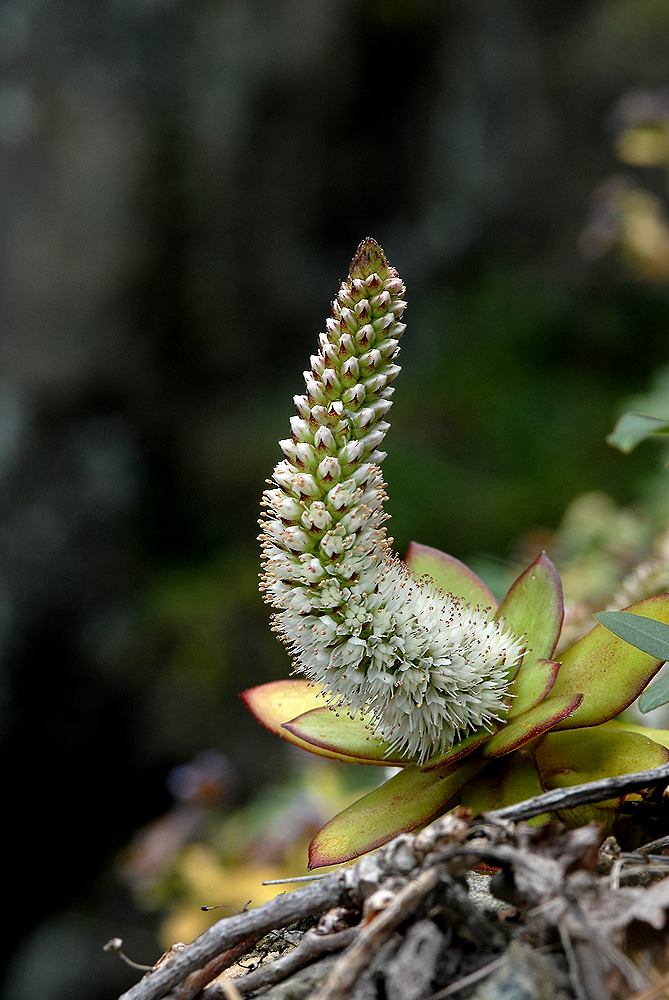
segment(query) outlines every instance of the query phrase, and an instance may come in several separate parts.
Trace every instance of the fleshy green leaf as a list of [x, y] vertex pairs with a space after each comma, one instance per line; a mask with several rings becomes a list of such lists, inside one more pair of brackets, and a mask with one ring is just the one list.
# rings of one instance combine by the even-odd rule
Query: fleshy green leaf
[[665, 661], [669, 660], [669, 624], [625, 611], [616, 612], [603, 612], [593, 615], [598, 622], [628, 643], [652, 656]]
[[483, 745], [479, 752], [484, 757], [488, 758], [502, 756], [520, 748], [531, 740], [550, 729], [575, 712], [581, 703], [583, 695], [579, 693], [556, 696], [551, 696], [522, 715], [516, 717], [505, 725]]
[[344, 712], [337, 712], [325, 707], [310, 710], [283, 724], [283, 728], [311, 746], [355, 758], [360, 764], [405, 766], [408, 762], [397, 754], [388, 754], [388, 745], [375, 736], [369, 727], [369, 721], [359, 712], [353, 719]]
[[509, 692], [515, 695], [507, 717], [510, 720], [530, 710], [540, 703], [552, 689], [561, 664], [547, 659], [529, 660], [524, 659], [516, 676], [509, 687]]
[[639, 697], [638, 704], [639, 710], [644, 714], [664, 705], [669, 703], [669, 677], [664, 676], [644, 690]]
[[413, 764], [405, 768], [380, 787], [369, 793], [341, 812], [322, 828], [312, 841], [309, 851], [309, 869], [349, 861], [382, 845], [401, 832], [414, 830], [439, 814], [486, 763], [481, 759], [471, 760], [425, 774]]
[[522, 574], [512, 586], [495, 614], [496, 619], [505, 619], [508, 629], [518, 636], [525, 636], [526, 651], [523, 662], [551, 658], [561, 632], [564, 613], [562, 586], [559, 575], [546, 554], [542, 553]]
[[442, 591], [464, 599], [470, 605], [493, 609], [497, 608], [497, 602], [483, 581], [468, 567], [458, 559], [439, 550], [416, 542], [411, 542], [404, 560], [416, 576], [429, 575]]
[[249, 709], [259, 722], [272, 732], [300, 748], [324, 757], [341, 760], [348, 763], [362, 763], [358, 758], [317, 747], [306, 742], [284, 728], [283, 723], [299, 715], [324, 705], [324, 698], [320, 696], [318, 687], [300, 679], [287, 679], [271, 682], [243, 691], [240, 696]]
[[[556, 727], [561, 730], [596, 725], [617, 716], [636, 699], [657, 671], [663, 661], [630, 645], [599, 623], [590, 632], [561, 655], [562, 664], [551, 692], [551, 697], [577, 691], [584, 693], [583, 702], [571, 718], [565, 719]], [[660, 622], [669, 623], [669, 595], [664, 594], [651, 597], [632, 605], [626, 610], [634, 614], [646, 616]]]
[[[490, 761], [486, 768], [472, 779], [463, 789], [460, 798], [461, 805], [471, 809], [474, 814], [485, 812], [521, 802], [544, 792], [533, 757], [529, 754], [522, 751], [506, 758]], [[543, 814], [530, 820], [530, 825], [541, 825], [549, 820], [549, 814]]]
[[631, 452], [637, 445], [651, 436], [669, 433], [669, 420], [656, 417], [636, 412], [628, 412], [619, 418], [613, 430], [606, 438], [606, 442], [625, 453]]
[[[600, 726], [595, 728], [548, 733], [536, 749], [535, 756], [541, 780], [546, 789], [562, 788], [609, 777], [653, 768], [669, 762], [669, 750], [640, 733]], [[585, 806], [559, 812], [560, 818], [569, 826], [578, 826], [593, 820], [604, 823], [605, 831], [609, 833], [622, 799], [617, 798], [592, 806]]]

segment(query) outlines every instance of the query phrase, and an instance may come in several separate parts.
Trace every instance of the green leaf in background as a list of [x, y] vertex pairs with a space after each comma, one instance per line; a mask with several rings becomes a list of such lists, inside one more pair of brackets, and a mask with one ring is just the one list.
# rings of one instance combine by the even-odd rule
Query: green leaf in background
[[624, 611], [616, 612], [602, 612], [594, 615], [597, 621], [620, 638], [639, 649], [658, 659], [665, 661], [669, 660], [669, 625], [651, 618]]
[[638, 702], [639, 710], [644, 714], [669, 703], [669, 677], [663, 677], [647, 688], [640, 696]]
[[664, 419], [636, 412], [628, 412], [619, 418], [613, 430], [606, 438], [606, 442], [625, 453], [631, 452], [640, 443], [652, 435], [669, 433], [669, 419]]

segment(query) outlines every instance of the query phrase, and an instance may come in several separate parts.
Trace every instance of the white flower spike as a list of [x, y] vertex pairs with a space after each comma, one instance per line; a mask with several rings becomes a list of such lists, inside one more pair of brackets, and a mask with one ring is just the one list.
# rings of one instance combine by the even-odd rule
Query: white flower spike
[[378, 450], [390, 425], [384, 419], [391, 405], [392, 383], [400, 368], [394, 363], [403, 331], [404, 285], [376, 242], [369, 237], [361, 243], [352, 262], [348, 280], [342, 283], [310, 370], [305, 372], [306, 394], [295, 397], [297, 415], [291, 418], [291, 437], [280, 442], [285, 458], [275, 468], [272, 487], [263, 494], [267, 513], [262, 519], [263, 573], [261, 587], [266, 601], [276, 609], [272, 624], [292, 656], [296, 669], [322, 688], [332, 708], [364, 713], [375, 735], [408, 758], [423, 762], [481, 726], [488, 728], [508, 713], [508, 675], [523, 653], [522, 642], [499, 622], [487, 620], [488, 609], [471, 607], [451, 595], [442, 593], [428, 576], [418, 579], [391, 550], [383, 523], [385, 492], [379, 465], [386, 453]]

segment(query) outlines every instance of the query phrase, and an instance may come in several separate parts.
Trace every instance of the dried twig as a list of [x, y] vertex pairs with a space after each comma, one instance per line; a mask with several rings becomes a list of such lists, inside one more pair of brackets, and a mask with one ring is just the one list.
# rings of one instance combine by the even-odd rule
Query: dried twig
[[[265, 964], [234, 981], [240, 995], [253, 992], [261, 988], [280, 982], [300, 969], [324, 955], [339, 951], [349, 946], [358, 932], [358, 927], [351, 927], [338, 932], [327, 934], [320, 934], [314, 930], [307, 931], [294, 949], [272, 962]], [[221, 984], [214, 983], [204, 991], [202, 1000], [227, 1000]]]
[[380, 947], [423, 898], [436, 887], [440, 879], [439, 871], [434, 866], [423, 871], [399, 891], [389, 905], [362, 928], [355, 942], [337, 963], [317, 996], [317, 1000], [342, 1000], [347, 997], [363, 969], [367, 967], [373, 957]]
[[219, 954], [233, 947], [246, 938], [259, 937], [279, 927], [284, 927], [296, 921], [320, 913], [329, 908], [349, 904], [342, 872], [334, 872], [326, 878], [290, 893], [282, 894], [260, 907], [225, 918], [219, 921], [202, 934], [190, 945], [168, 963], [151, 970], [145, 977], [122, 996], [121, 1000], [158, 1000], [181, 982], [191, 973], [202, 968]]
[[244, 939], [232, 948], [228, 949], [215, 957], [202, 968], [190, 973], [180, 985], [174, 991], [167, 995], [171, 1000], [192, 1000], [200, 994], [203, 989], [224, 971], [232, 966], [252, 948], [263, 935], [259, 934]]
[[669, 781], [669, 763], [660, 767], [636, 773], [617, 776], [566, 788], [552, 790], [519, 803], [486, 813], [487, 818], [517, 822], [526, 820], [546, 812], [550, 812], [619, 797], [623, 795]]

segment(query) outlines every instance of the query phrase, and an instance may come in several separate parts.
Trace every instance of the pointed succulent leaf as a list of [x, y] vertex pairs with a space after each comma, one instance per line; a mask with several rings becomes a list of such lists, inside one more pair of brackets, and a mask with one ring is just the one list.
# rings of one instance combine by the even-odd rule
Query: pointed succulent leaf
[[[522, 751], [507, 757], [492, 761], [463, 788], [460, 798], [460, 804], [470, 809], [476, 814], [516, 804], [543, 793], [544, 789], [540, 781], [536, 765], [531, 754]], [[549, 820], [549, 814], [543, 814], [529, 820], [530, 825], [541, 825]]]
[[544, 552], [525, 570], [512, 586], [495, 614], [496, 619], [505, 619], [507, 627], [516, 635], [525, 637], [526, 650], [523, 662], [552, 657], [562, 628], [564, 612], [562, 586], [559, 574]]
[[490, 730], [486, 729], [479, 729], [467, 737], [457, 742], [447, 751], [431, 759], [419, 768], [423, 771], [431, 771], [448, 764], [452, 764], [465, 758], [477, 748], [490, 739], [491, 735]]
[[651, 618], [631, 613], [627, 611], [603, 612], [594, 615], [595, 619], [606, 628], [631, 645], [663, 661], [669, 660], [669, 625]]
[[509, 720], [523, 714], [540, 703], [552, 689], [560, 667], [560, 663], [546, 659], [530, 660], [524, 659], [516, 676], [512, 682], [509, 689], [514, 696], [507, 716]]
[[336, 712], [326, 707], [310, 710], [283, 724], [283, 728], [311, 746], [355, 758], [360, 764], [404, 766], [408, 763], [398, 753], [391, 754], [388, 750], [388, 745], [373, 735], [368, 719], [359, 712], [353, 719], [342, 710]]
[[607, 443], [617, 448], [624, 453], [629, 453], [640, 443], [651, 436], [669, 433], [669, 420], [656, 417], [636, 412], [629, 412], [622, 415], [617, 422], [613, 430], [606, 438]]
[[479, 752], [485, 758], [498, 757], [509, 753], [518, 749], [533, 739], [552, 728], [557, 724], [574, 713], [581, 703], [584, 695], [577, 693], [547, 698], [535, 707], [511, 720], [497, 733], [489, 739]]
[[[659, 669], [663, 661], [628, 644], [602, 625], [598, 623], [591, 631], [562, 654], [560, 669], [550, 695], [554, 696], [580, 691], [584, 694], [583, 702], [574, 715], [558, 724], [558, 730], [597, 725], [616, 716], [634, 701]], [[669, 624], [669, 593], [647, 598], [632, 605], [626, 611], [645, 616]]]
[[309, 851], [309, 869], [349, 861], [382, 845], [400, 833], [413, 830], [430, 820], [443, 810], [462, 788], [486, 763], [477, 758], [424, 774], [414, 764], [405, 768], [380, 787], [369, 793], [341, 812], [322, 828], [311, 843]]
[[470, 605], [496, 609], [498, 603], [484, 582], [468, 567], [458, 559], [437, 549], [411, 541], [404, 560], [415, 575], [420, 578], [424, 575], [430, 576], [442, 591], [463, 599]]
[[[547, 790], [568, 787], [604, 778], [651, 769], [669, 762], [669, 749], [639, 733], [602, 726], [594, 728], [548, 733], [536, 749], [535, 756], [542, 783]], [[584, 806], [558, 812], [561, 820], [570, 826], [579, 826], [592, 821], [603, 823], [606, 834], [610, 832], [623, 799], [614, 798], [593, 806]]]
[[359, 759], [346, 754], [335, 752], [317, 747], [301, 739], [282, 727], [283, 723], [305, 712], [324, 705], [325, 699], [320, 695], [318, 687], [300, 679], [287, 679], [271, 682], [243, 691], [240, 696], [246, 705], [259, 722], [272, 732], [303, 749], [321, 756], [341, 760], [348, 763], [360, 763]]

